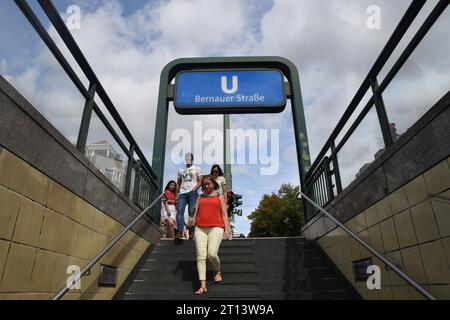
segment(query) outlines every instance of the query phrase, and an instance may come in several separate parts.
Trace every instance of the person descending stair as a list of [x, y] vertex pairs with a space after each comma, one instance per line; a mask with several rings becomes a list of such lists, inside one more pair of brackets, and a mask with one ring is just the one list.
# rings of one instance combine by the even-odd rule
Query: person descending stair
[[176, 222], [176, 218], [177, 214], [176, 209], [176, 197], [175, 199], [176, 181], [170, 181], [167, 185], [165, 189], [163, 199], [163, 203], [161, 215], [161, 219], [162, 225], [166, 226], [166, 236], [169, 240], [174, 238], [174, 229], [177, 229]]
[[204, 176], [202, 180], [203, 195], [200, 196], [197, 201], [194, 219], [196, 225], [195, 230], [195, 240], [197, 256], [197, 268], [200, 284], [200, 288], [194, 293], [201, 295], [207, 293], [206, 278], [206, 258], [211, 263], [215, 273], [214, 282], [219, 284], [222, 280], [220, 261], [218, 256], [218, 252], [223, 239], [228, 239], [229, 236], [228, 219], [226, 204], [223, 196], [218, 193], [219, 186], [215, 179], [211, 176]]
[[[189, 217], [193, 217], [195, 209], [195, 205], [198, 197], [198, 189], [201, 187], [202, 171], [199, 167], [193, 165], [194, 157], [192, 153], [188, 153], [185, 157], [186, 163], [186, 167], [178, 170], [178, 180], [176, 193], [177, 197], [178, 212], [177, 217], [177, 232], [174, 239], [181, 239], [183, 235], [183, 230], [185, 223], [184, 216], [187, 204]], [[192, 226], [188, 233], [191, 240], [195, 234]]]

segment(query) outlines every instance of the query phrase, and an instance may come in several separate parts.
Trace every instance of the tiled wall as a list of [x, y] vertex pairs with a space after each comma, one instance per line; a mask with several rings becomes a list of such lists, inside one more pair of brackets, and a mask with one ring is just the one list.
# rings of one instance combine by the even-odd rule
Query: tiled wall
[[[82, 268], [119, 233], [123, 226], [85, 201], [35, 169], [7, 150], [0, 147], [0, 299], [50, 299], [65, 283], [68, 276], [65, 271], [69, 265], [77, 265]], [[81, 290], [71, 291], [64, 299], [111, 299], [150, 244], [149, 242], [132, 232], [128, 232], [116, 246], [91, 270], [91, 274], [82, 279]], [[100, 264], [118, 267], [118, 283], [116, 288], [98, 288]]]
[[[434, 167], [347, 222], [346, 225], [377, 250], [382, 253], [431, 293], [440, 299], [450, 299], [450, 158]], [[359, 292], [366, 299], [422, 299], [422, 296], [391, 271], [387, 271], [379, 259], [375, 257], [340, 229], [335, 229], [318, 240], [320, 245]], [[351, 262], [364, 259], [372, 256], [372, 263], [381, 267], [382, 277], [382, 290], [368, 290], [365, 282], [355, 282]]]

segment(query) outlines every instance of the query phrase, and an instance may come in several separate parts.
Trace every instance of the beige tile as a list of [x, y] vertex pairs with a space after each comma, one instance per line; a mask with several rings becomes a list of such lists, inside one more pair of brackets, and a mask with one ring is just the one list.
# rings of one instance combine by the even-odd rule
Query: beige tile
[[385, 251], [391, 251], [399, 249], [399, 245], [398, 243], [396, 231], [393, 218], [384, 221], [380, 223], [380, 228], [381, 232]]
[[[87, 263], [83, 260], [75, 257], [71, 257], [61, 254], [57, 254], [56, 269], [55, 267], [54, 275], [52, 279], [52, 288], [54, 292], [59, 291], [62, 287], [66, 285], [68, 281], [74, 274], [78, 270], [82, 270]], [[75, 288], [71, 290], [70, 289], [70, 293], [80, 293], [82, 290]], [[81, 280], [81, 287], [83, 284], [83, 280]]]
[[82, 295], [81, 293], [68, 293], [60, 300], [73, 301], [80, 300]]
[[57, 258], [57, 254], [52, 252], [38, 249], [35, 263], [31, 280], [31, 284], [30, 291], [38, 293], [39, 292], [52, 292], [52, 280], [53, 276], [56, 266]]
[[434, 240], [439, 238], [439, 232], [438, 230], [430, 201], [425, 201], [411, 208], [411, 213], [417, 238], [419, 243]]
[[[387, 253], [386, 252], [385, 257], [401, 270], [404, 271], [405, 269], [402, 259], [401, 252], [399, 251], [395, 251], [393, 252]], [[406, 283], [396, 272], [392, 271], [388, 271], [389, 279], [391, 285], [393, 286], [406, 285]]]
[[10, 240], [12, 237], [18, 213], [20, 207], [21, 197], [17, 194], [1, 186], [0, 187], [0, 237], [4, 239]]
[[[121, 238], [120, 243], [121, 241], [124, 245], [132, 247], [134, 246], [134, 239], [136, 236], [136, 234], [135, 233], [131, 231], [127, 231], [123, 237]], [[336, 242], [336, 229], [330, 233], [330, 243], [332, 244]]]
[[92, 206], [88, 203], [84, 202], [81, 207], [82, 209], [80, 215], [80, 222], [85, 226], [91, 229], [93, 229], [94, 225], [94, 220], [96, 212], [96, 208]]
[[[415, 289], [413, 287], [409, 286], [408, 288], [411, 301], [412, 300], [427, 300], [427, 298], [425, 297], [419, 292]], [[429, 290], [428, 286], [425, 286], [424, 289], [428, 291]]]
[[393, 299], [396, 300], [410, 300], [411, 298], [409, 292], [408, 286], [392, 286], [391, 288], [393, 295]]
[[408, 201], [410, 207], [415, 205], [418, 203], [423, 201], [428, 198], [428, 194], [426, 186], [424, 177], [421, 175], [414, 180], [409, 183], [405, 186], [405, 189]]
[[425, 270], [426, 275], [428, 280], [428, 283], [433, 284], [450, 283], [450, 267], [447, 261], [444, 250], [443, 245], [441, 240], [437, 240], [432, 242], [420, 245], [420, 250]]
[[51, 295], [47, 293], [3, 293], [5, 294], [0, 294], [0, 301], [2, 300], [17, 301], [28, 301], [47, 300], [51, 300]]
[[427, 281], [419, 248], [420, 247], [417, 246], [404, 249], [401, 252], [403, 261], [405, 269], [404, 268], [405, 273], [411, 277], [414, 280], [420, 284], [424, 284], [428, 282]]
[[51, 279], [52, 292], [57, 292], [65, 286], [69, 277], [67, 273], [67, 269], [70, 264], [69, 261], [69, 256], [61, 254], [57, 254], [56, 263], [56, 267], [55, 267], [53, 275]]
[[105, 215], [104, 214], [104, 219], [105, 223], [103, 227], [104, 234], [111, 238], [115, 238], [120, 232], [123, 228], [120, 224], [113, 219]]
[[50, 209], [46, 209], [44, 215], [44, 220], [38, 246], [41, 248], [52, 251], [57, 252], [59, 247], [61, 229], [60, 228], [62, 221], [63, 217], [58, 213]]
[[[134, 248], [135, 249], [140, 252], [143, 253], [147, 250], [150, 245], [150, 242], [140, 237]], [[349, 240], [350, 242], [350, 237]]]
[[411, 215], [410, 211], [407, 210], [399, 214], [394, 217], [395, 225], [397, 231], [397, 235], [399, 242], [400, 247], [402, 248], [418, 244], [417, 243], [416, 232], [415, 232]]
[[363, 286], [359, 286], [361, 287], [356, 287], [356, 289], [362, 298], [362, 299], [367, 300], [369, 299], [368, 292], [368, 291], [367, 287]]
[[128, 253], [129, 249], [119, 242], [113, 247], [108, 256], [107, 259], [109, 261], [111, 266], [114, 266], [120, 268], [125, 268], [127, 265], [126, 257]]
[[442, 239], [442, 242], [444, 250], [447, 260], [447, 261], [450, 267], [450, 238], [445, 238], [447, 239]]
[[78, 231], [78, 224], [70, 219], [61, 216], [60, 226], [60, 230], [59, 243], [58, 252], [71, 256], [75, 256], [76, 252], [77, 239]]
[[92, 267], [90, 274], [82, 278], [81, 283], [81, 291], [83, 294], [88, 293], [96, 293], [99, 289], [98, 285], [100, 270], [100, 264], [97, 263], [94, 267]]
[[425, 180], [428, 192], [428, 193], [433, 194], [438, 194], [443, 191], [450, 188], [450, 170], [447, 161], [444, 161], [439, 164], [426, 172], [424, 175]]
[[357, 261], [362, 259], [361, 248], [360, 250], [361, 245], [355, 240], [351, 239], [350, 241], [349, 239], [350, 245], [350, 253], [351, 261]]
[[[369, 234], [368, 230], [365, 230], [358, 234], [358, 235], [364, 242], [370, 245], [371, 245]], [[370, 257], [372, 254], [366, 249], [361, 245], [360, 247], [361, 255], [361, 259], [364, 259]]]
[[368, 289], [367, 292], [367, 299], [365, 300], [379, 300], [379, 290], [375, 289], [372, 290]]
[[378, 223], [379, 221], [379, 220], [376, 208], [377, 207], [373, 206], [371, 207], [365, 211], [366, 222], [367, 222], [368, 227], [370, 227]]
[[122, 286], [126, 280], [130, 272], [124, 269], [118, 269], [117, 286], [117, 288], [121, 288]]
[[17, 220], [13, 236], [13, 241], [24, 244], [32, 246], [38, 246], [39, 238], [41, 231], [44, 215], [45, 207], [30, 200], [23, 198], [21, 203]]
[[[107, 237], [97, 232], [93, 231], [91, 235], [91, 245], [89, 253], [90, 256], [94, 257], [103, 249], [108, 245], [110, 241], [109, 241]], [[109, 261], [105, 260], [105, 256], [101, 261], [101, 263], [108, 264], [109, 264]]]
[[14, 293], [27, 292], [29, 291], [30, 281], [36, 254], [36, 249], [32, 247], [11, 243], [11, 245], [6, 264], [2, 279], [0, 283], [0, 292], [7, 292]]
[[141, 258], [142, 254], [135, 250], [130, 250], [127, 255], [125, 269], [130, 270], [132, 270], [135, 266], [139, 260]]
[[344, 224], [347, 228], [348, 228], [353, 232], [357, 232], [356, 230], [355, 219], [353, 219], [355, 218], [351, 219]]
[[29, 198], [45, 206], [47, 203], [48, 198], [50, 189], [50, 179], [46, 176], [40, 172], [33, 168], [30, 168], [28, 178], [25, 189], [24, 195]]
[[0, 184], [1, 184], [21, 194], [23, 194], [27, 180], [28, 174], [30, 167], [28, 164], [5, 149], [4, 148], [0, 155]]
[[390, 285], [390, 280], [388, 271], [386, 268], [385, 263], [380, 260], [379, 258], [375, 257], [373, 257], [372, 260], [372, 264], [377, 266], [380, 268], [381, 276], [381, 282], [382, 288], [389, 287]]
[[385, 198], [377, 203], [376, 202], [375, 208], [376, 206], [377, 214], [380, 222], [392, 216], [392, 212], [389, 201], [388, 197], [387, 197]]
[[355, 223], [356, 233], [358, 233], [363, 230], [367, 229], [367, 225], [366, 218], [364, 213], [360, 213], [354, 218], [353, 219]]
[[374, 226], [368, 229], [368, 235], [370, 240], [370, 244], [377, 252], [381, 253], [385, 252], [383, 244], [382, 237], [379, 224]]
[[[72, 268], [66, 270], [66, 274], [68, 278], [74, 276], [76, 272], [80, 271], [80, 273], [83, 269], [88, 263], [88, 261], [75, 257], [69, 257], [69, 266]], [[72, 293], [81, 293], [81, 288], [76, 288], [76, 287], [72, 289], [69, 291]], [[79, 284], [80, 286], [82, 285], [81, 280]]]
[[430, 288], [430, 293], [440, 300], [450, 300], [450, 285], [446, 284], [447, 285], [431, 285]]
[[[73, 212], [77, 212], [78, 201], [78, 197], [68, 190], [56, 182], [52, 181], [50, 185], [50, 191], [48, 201], [48, 207], [53, 210], [77, 221], [77, 216]], [[80, 219], [78, 216], [78, 220]]]
[[94, 218], [93, 230], [103, 234], [103, 235], [107, 235], [106, 228], [107, 230], [107, 225], [108, 221], [107, 220], [107, 216], [102, 212], [98, 210], [96, 210]]
[[408, 201], [406, 196], [406, 192], [404, 188], [400, 188], [389, 196], [389, 200], [391, 207], [392, 211], [394, 215], [405, 210], [409, 207], [408, 205]]
[[[351, 259], [350, 244], [349, 238], [347, 238], [339, 243], [338, 245], [339, 249], [339, 256], [338, 263], [340, 264], [344, 264], [348, 263], [352, 261]], [[135, 251], [141, 254], [143, 253], [137, 250]]]
[[[448, 200], [437, 198], [433, 198], [431, 202], [437, 224], [441, 237], [445, 237], [450, 236], [450, 201]], [[450, 191], [446, 192], [441, 194], [441, 196], [445, 197], [450, 200]]]
[[10, 242], [8, 241], [6, 241], [0, 240], [0, 280], [1, 280], [6, 262], [10, 246]]
[[382, 287], [382, 288], [379, 292], [379, 299], [382, 300], [393, 300], [393, 295], [392, 290], [390, 286], [384, 286], [386, 287]]
[[77, 227], [79, 228], [78, 233], [76, 244], [76, 256], [81, 258], [84, 259], [93, 259], [91, 258], [95, 257], [90, 255], [91, 239], [92, 230], [91, 230], [84, 226], [80, 225]]

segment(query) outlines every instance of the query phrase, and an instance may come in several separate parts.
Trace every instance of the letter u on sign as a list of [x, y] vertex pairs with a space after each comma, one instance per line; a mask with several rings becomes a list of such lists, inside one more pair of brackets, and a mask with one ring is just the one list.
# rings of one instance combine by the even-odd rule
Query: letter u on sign
[[227, 94], [233, 94], [237, 92], [238, 88], [238, 78], [237, 76], [233, 76], [232, 79], [232, 89], [229, 89], [228, 86], [228, 80], [227, 76], [223, 76], [221, 77], [222, 87], [222, 91]]

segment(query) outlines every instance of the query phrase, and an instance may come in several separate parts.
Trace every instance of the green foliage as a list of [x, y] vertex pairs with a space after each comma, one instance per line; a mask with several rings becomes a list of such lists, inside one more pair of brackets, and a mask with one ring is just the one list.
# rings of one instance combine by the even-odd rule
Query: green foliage
[[304, 224], [304, 213], [302, 201], [298, 199], [300, 187], [287, 184], [283, 184], [277, 194], [267, 195], [263, 196], [257, 209], [248, 217], [251, 221], [251, 229], [249, 237], [288, 237], [301, 235], [301, 228]]

